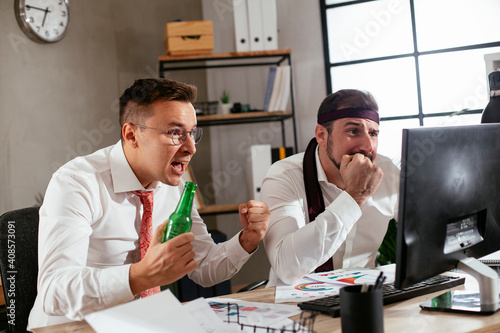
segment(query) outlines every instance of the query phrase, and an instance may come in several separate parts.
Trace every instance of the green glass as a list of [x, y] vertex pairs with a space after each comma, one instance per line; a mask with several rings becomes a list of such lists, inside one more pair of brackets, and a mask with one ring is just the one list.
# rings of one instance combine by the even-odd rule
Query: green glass
[[164, 230], [163, 235], [162, 242], [165, 242], [183, 233], [189, 232], [192, 225], [191, 212], [194, 199], [194, 195], [196, 190], [197, 184], [187, 181], [181, 197], [177, 206], [174, 212], [170, 216]]

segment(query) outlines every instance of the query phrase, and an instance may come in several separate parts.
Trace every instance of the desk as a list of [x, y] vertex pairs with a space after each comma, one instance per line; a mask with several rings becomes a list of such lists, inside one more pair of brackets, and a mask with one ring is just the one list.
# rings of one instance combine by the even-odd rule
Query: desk
[[[455, 314], [449, 313], [421, 311], [419, 305], [423, 301], [435, 296], [440, 295], [442, 291], [401, 302], [384, 306], [384, 324], [385, 332], [468, 332], [481, 333], [500, 332], [500, 311], [493, 315], [488, 316]], [[219, 297], [239, 299], [248, 301], [274, 303], [274, 288], [262, 288], [252, 291], [228, 295]], [[57, 333], [68, 332], [89, 333], [95, 331], [84, 321], [81, 322], [69, 323], [36, 329], [32, 332], [39, 333]], [[314, 329], [316, 333], [337, 332], [341, 332], [341, 325], [340, 318], [332, 318], [326, 315], [320, 315], [316, 318]], [[455, 289], [477, 290], [477, 284], [473, 278], [467, 276], [465, 285], [454, 288]], [[300, 316], [296, 316], [291, 319], [296, 319]]]

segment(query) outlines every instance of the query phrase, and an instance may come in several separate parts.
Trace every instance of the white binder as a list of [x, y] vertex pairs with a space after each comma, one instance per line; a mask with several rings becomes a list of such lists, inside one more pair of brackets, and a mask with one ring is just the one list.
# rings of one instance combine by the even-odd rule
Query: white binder
[[281, 104], [280, 95], [282, 95], [281, 90], [282, 88], [283, 66], [277, 66], [275, 77], [268, 109], [268, 111], [279, 111], [278, 107], [279, 108]]
[[[277, 17], [276, 0], [261, 0], [262, 19], [263, 29], [263, 36], [264, 50], [274, 50], [278, 49], [277, 34]], [[256, 0], [249, 0], [254, 1]]]
[[233, 0], [233, 12], [235, 32], [236, 52], [246, 52], [250, 51], [250, 43], [249, 38], [248, 23], [247, 0]]
[[250, 42], [250, 51], [260, 51], [264, 50], [263, 33], [262, 8], [262, 0], [247, 0], [248, 20], [248, 27]]
[[278, 66], [271, 66], [269, 68], [268, 81], [267, 81], [265, 94], [263, 106], [263, 110], [266, 111], [270, 111], [270, 103], [272, 96], [274, 84], [276, 77], [277, 70]]
[[280, 103], [277, 108], [278, 111], [285, 111], [287, 106], [290, 94], [291, 69], [289, 65], [283, 65], [281, 66], [280, 66], [282, 71], [281, 84], [281, 89], [279, 99], [279, 103]]
[[252, 145], [250, 152], [251, 156], [250, 160], [251, 166], [251, 177], [252, 189], [251, 198], [255, 200], [260, 200], [260, 189], [263, 181], [266, 175], [268, 170], [272, 163], [271, 152], [271, 144], [265, 144], [263, 145]]
[[291, 77], [291, 69], [289, 65], [282, 65], [277, 67], [276, 75], [269, 104], [269, 111], [285, 111], [288, 104], [289, 99], [291, 91], [290, 87]]

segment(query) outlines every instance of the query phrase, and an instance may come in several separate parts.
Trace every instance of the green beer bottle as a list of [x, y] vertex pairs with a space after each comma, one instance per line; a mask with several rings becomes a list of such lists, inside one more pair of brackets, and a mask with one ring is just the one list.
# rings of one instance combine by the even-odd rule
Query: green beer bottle
[[162, 242], [165, 242], [183, 233], [189, 232], [191, 228], [192, 224], [191, 214], [192, 206], [197, 185], [191, 182], [186, 182], [182, 195], [176, 208], [174, 212], [170, 216], [164, 230], [163, 235]]

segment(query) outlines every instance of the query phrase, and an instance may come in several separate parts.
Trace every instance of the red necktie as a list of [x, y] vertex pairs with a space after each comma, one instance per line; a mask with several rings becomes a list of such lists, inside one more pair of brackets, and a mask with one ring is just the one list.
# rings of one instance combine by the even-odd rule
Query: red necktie
[[[154, 193], [153, 191], [145, 192], [133, 191], [140, 199], [143, 206], [143, 211], [139, 237], [140, 245], [140, 259], [143, 259], [149, 247], [152, 240], [153, 233], [152, 222], [152, 218]], [[161, 292], [160, 287], [155, 287], [141, 292], [141, 298], [143, 298]]]

